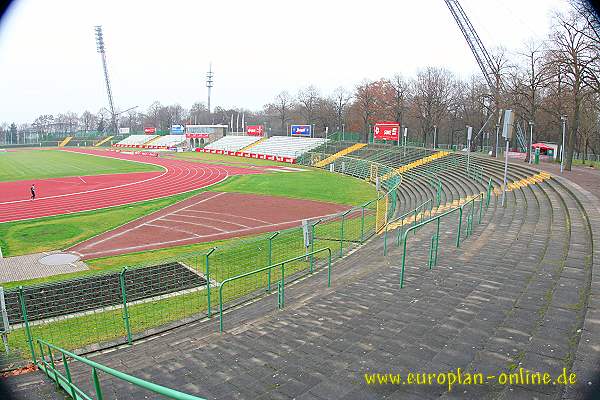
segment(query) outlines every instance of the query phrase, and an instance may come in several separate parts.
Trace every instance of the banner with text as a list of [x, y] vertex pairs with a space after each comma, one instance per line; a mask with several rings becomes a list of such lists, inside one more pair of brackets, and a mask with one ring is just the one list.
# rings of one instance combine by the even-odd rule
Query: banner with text
[[399, 123], [393, 122], [379, 122], [375, 124], [374, 131], [374, 138], [378, 140], [390, 140], [399, 141], [399, 133], [400, 127]]
[[297, 136], [312, 137], [312, 132], [311, 125], [291, 125], [291, 135], [293, 136]]
[[264, 132], [264, 127], [261, 125], [248, 125], [247, 128], [247, 135], [250, 136], [263, 136]]

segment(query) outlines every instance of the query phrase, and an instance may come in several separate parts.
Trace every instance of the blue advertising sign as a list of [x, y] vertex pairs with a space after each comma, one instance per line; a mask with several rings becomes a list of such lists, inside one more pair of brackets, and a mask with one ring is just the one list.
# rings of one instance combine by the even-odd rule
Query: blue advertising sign
[[291, 135], [294, 136], [299, 136], [312, 137], [312, 134], [311, 125], [291, 125]]
[[184, 134], [184, 129], [183, 125], [172, 125], [171, 130], [171, 134]]

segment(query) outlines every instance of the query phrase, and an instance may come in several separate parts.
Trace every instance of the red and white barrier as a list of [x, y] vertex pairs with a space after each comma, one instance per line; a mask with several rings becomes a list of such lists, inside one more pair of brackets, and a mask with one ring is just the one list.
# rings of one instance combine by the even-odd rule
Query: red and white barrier
[[241, 157], [258, 159], [274, 161], [285, 162], [293, 164], [296, 163], [296, 159], [291, 157], [287, 157], [261, 154], [244, 152], [229, 151], [227, 150], [197, 148], [196, 151], [201, 152], [212, 154], [226, 155], [233, 156]]

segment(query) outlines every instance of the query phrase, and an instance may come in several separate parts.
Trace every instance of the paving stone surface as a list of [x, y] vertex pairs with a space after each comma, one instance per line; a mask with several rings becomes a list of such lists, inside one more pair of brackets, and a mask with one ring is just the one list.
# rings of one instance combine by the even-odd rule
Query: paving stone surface
[[52, 251], [50, 252], [38, 253], [20, 256], [0, 258], [0, 283], [40, 278], [66, 273], [84, 271], [88, 269], [85, 263], [81, 261], [72, 262], [63, 264], [53, 265], [45, 264], [39, 261], [48, 255], [60, 253], [59, 251]]
[[[128, 346], [89, 356], [93, 360], [144, 379], [209, 399], [578, 399], [593, 395], [600, 386], [600, 278], [594, 269], [600, 256], [600, 208], [592, 195], [556, 179], [508, 192], [506, 208], [495, 198], [480, 224], [474, 223], [473, 236], [463, 238], [459, 249], [455, 246], [456, 219], [446, 220], [441, 231], [438, 264], [430, 269], [427, 264], [433, 226], [422, 227], [415, 236], [410, 236], [403, 289], [399, 284], [402, 261], [402, 249], [392, 245], [384, 257], [381, 236], [374, 239], [358, 251], [335, 264], [331, 288], [325, 287], [326, 277], [321, 272], [286, 287], [286, 308], [278, 311], [274, 295], [224, 314], [225, 333], [218, 333], [218, 319], [197, 322]], [[364, 374], [400, 374], [405, 380], [410, 372], [421, 374], [456, 372], [459, 367], [462, 373], [480, 373], [487, 383], [480, 385], [454, 385], [434, 382], [426, 385], [395, 384], [368, 385]], [[574, 386], [554, 385], [502, 384], [499, 378], [520, 370], [558, 375], [564, 370], [577, 373], [578, 381]], [[105, 398], [159, 398], [104, 375]], [[84, 388], [90, 389], [89, 370], [73, 363], [71, 373]], [[40, 379], [37, 373], [29, 379]]]

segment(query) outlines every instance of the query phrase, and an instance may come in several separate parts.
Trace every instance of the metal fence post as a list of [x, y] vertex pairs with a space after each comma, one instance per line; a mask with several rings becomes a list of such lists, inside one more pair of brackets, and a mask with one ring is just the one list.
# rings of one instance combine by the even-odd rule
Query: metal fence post
[[[276, 232], [268, 238], [269, 243], [268, 244], [268, 259], [267, 266], [273, 265], [272, 264], [272, 240], [277, 236], [281, 233], [280, 232]], [[270, 270], [269, 268], [268, 273], [267, 292], [270, 292], [271, 288], [271, 268]]]
[[365, 208], [364, 204], [361, 208], [362, 211], [360, 212], [362, 213], [361, 218], [361, 234], [360, 239], [362, 244], [364, 241], [364, 224], [365, 212]]
[[128, 344], [132, 344], [132, 338], [130, 326], [129, 316], [127, 304], [126, 286], [125, 277], [125, 272], [127, 271], [127, 267], [124, 267], [119, 275], [119, 280], [121, 292], [123, 307], [123, 318], [126, 331], [127, 335]]
[[32, 356], [32, 360], [35, 364], [36, 359], [31, 332], [28, 319], [25, 299], [23, 291], [23, 286], [19, 286], [19, 300], [21, 304], [21, 310], [25, 326], [26, 335], [28, 344]]
[[285, 267], [283, 261], [281, 264], [281, 308], [284, 308], [285, 298], [285, 291], [284, 293], [285, 287]]
[[216, 249], [216, 247], [212, 247], [209, 251], [205, 256], [205, 276], [207, 287], [207, 316], [210, 318], [212, 314], [211, 305], [211, 289], [210, 274], [209, 261], [209, 257]]
[[384, 232], [384, 238], [383, 255], [386, 256], [387, 256], [387, 238], [388, 228], [387, 224], [386, 224]]
[[459, 209], [459, 217], [457, 233], [456, 245], [457, 249], [460, 245], [461, 230], [462, 224], [463, 209], [462, 206]]
[[67, 361], [66, 356], [63, 352], [62, 356], [64, 369], [65, 369], [65, 373], [67, 378], [68, 384], [71, 390], [71, 394], [74, 400], [78, 398], [73, 384], [72, 385], [72, 380], [70, 370]]
[[343, 250], [344, 232], [344, 226], [345, 214], [346, 213], [342, 214], [341, 226], [340, 233], [340, 257], [344, 256], [343, 255]]
[[328, 257], [328, 287], [332, 286], [331, 285], [331, 270], [332, 256], [331, 251], [329, 248]]

